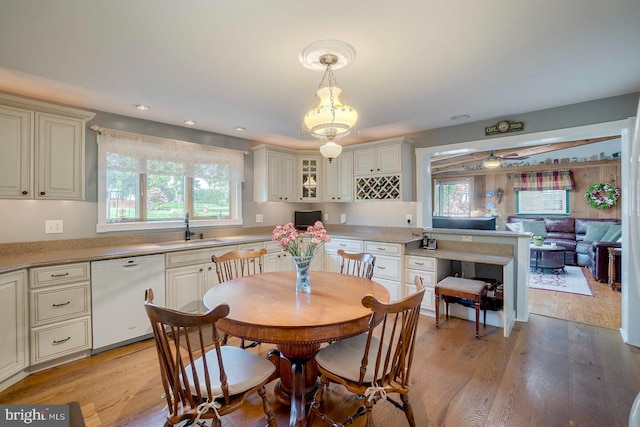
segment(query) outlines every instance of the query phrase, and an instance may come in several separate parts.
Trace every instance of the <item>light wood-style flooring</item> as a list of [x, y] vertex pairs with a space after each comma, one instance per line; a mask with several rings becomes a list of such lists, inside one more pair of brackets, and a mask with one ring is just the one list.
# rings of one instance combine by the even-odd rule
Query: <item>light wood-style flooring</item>
[[537, 289], [529, 289], [529, 311], [536, 314], [608, 328], [619, 329], [621, 325], [621, 292], [610, 288], [608, 284], [599, 282], [594, 279], [586, 268], [582, 268], [583, 273], [594, 296], [588, 296]]
[[[435, 329], [434, 318], [421, 316], [412, 375], [413, 383], [410, 398], [418, 426], [626, 426], [631, 405], [640, 388], [640, 349], [623, 344], [618, 330], [599, 327], [532, 314], [527, 323], [517, 323], [510, 338], [503, 338], [501, 329], [490, 327], [481, 330], [481, 340], [474, 339], [475, 323], [454, 318], [442, 322], [440, 329]], [[34, 374], [0, 394], [0, 403], [45, 404], [79, 402], [88, 427], [117, 426], [160, 426], [163, 422], [163, 407], [156, 355], [151, 341], [147, 340]], [[265, 425], [257, 395], [240, 411], [224, 418], [224, 427], [255, 427]], [[403, 414], [386, 402], [379, 402], [373, 410], [377, 426], [407, 426]], [[339, 386], [332, 385], [324, 400], [334, 413], [346, 414], [353, 405], [353, 399], [345, 396]], [[278, 404], [269, 389], [269, 396], [280, 426], [288, 426], [288, 407]], [[262, 343], [255, 351], [265, 353], [269, 347]], [[360, 420], [353, 425], [362, 425]]]

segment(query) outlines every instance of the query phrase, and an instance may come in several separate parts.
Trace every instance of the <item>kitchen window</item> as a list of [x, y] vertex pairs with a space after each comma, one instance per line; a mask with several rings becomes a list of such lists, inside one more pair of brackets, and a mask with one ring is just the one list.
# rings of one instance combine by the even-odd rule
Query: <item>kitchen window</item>
[[98, 138], [99, 150], [99, 176], [99, 208], [97, 232], [154, 229], [169, 229], [183, 226], [185, 215], [188, 211], [192, 226], [222, 226], [242, 224], [241, 195], [241, 183], [243, 179], [244, 161], [243, 152], [200, 144], [142, 135], [101, 128]]

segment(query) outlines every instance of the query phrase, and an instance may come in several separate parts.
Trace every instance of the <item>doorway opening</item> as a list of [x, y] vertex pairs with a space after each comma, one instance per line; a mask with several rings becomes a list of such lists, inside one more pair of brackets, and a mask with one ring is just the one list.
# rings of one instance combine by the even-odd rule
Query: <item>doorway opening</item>
[[[615, 133], [622, 134], [621, 152], [620, 157], [625, 158], [625, 149], [629, 151], [628, 127], [630, 123], [626, 120], [584, 126], [577, 128], [511, 136], [424, 148], [416, 149], [417, 195], [418, 218], [424, 228], [430, 227], [434, 209], [432, 198], [432, 168], [431, 159], [440, 156], [451, 156], [463, 153], [467, 154], [487, 151], [510, 150], [517, 151], [521, 148], [544, 144], [560, 144], [581, 138], [587, 139], [608, 137]], [[543, 311], [537, 308], [530, 309], [529, 298], [535, 307], [542, 307], [546, 309], [545, 315], [583, 323], [595, 324], [599, 326], [624, 330], [625, 311], [629, 311], [629, 303], [626, 299], [627, 292], [612, 291], [606, 283], [597, 282], [587, 270], [585, 274], [594, 295], [587, 304], [582, 301], [580, 296], [558, 296], [549, 291], [540, 297], [530, 292], [527, 285], [528, 279], [523, 280], [522, 270], [529, 266], [516, 268], [513, 279], [518, 290], [516, 321], [526, 321], [530, 312]], [[622, 166], [620, 185], [624, 194], [626, 189], [625, 166]], [[628, 277], [624, 269], [628, 267], [623, 265], [622, 277]], [[623, 234], [628, 232], [628, 225], [623, 225]], [[619, 217], [624, 223], [626, 219], [622, 213]], [[626, 250], [623, 246], [623, 258]], [[560, 314], [563, 307], [565, 314]], [[504, 230], [504, 224], [499, 229]]]

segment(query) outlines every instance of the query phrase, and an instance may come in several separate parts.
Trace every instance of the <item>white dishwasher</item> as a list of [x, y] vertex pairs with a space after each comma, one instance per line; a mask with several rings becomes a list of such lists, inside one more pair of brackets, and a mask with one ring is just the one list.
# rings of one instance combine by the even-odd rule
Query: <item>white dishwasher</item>
[[147, 288], [152, 288], [154, 293], [154, 304], [165, 306], [165, 268], [164, 255], [160, 254], [91, 262], [92, 312], [93, 353], [103, 351], [121, 344], [137, 341], [151, 336], [152, 332], [150, 323], [144, 308], [144, 293]]

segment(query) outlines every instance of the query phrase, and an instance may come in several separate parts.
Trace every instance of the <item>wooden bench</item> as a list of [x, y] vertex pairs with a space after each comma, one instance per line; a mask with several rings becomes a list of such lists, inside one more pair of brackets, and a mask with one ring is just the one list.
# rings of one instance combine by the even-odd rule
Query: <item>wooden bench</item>
[[440, 296], [442, 295], [445, 302], [446, 310], [446, 318], [449, 319], [449, 298], [462, 298], [474, 301], [476, 314], [476, 338], [479, 339], [479, 316], [481, 304], [484, 311], [484, 325], [486, 328], [486, 313], [487, 309], [486, 304], [483, 300], [487, 293], [487, 283], [482, 281], [449, 276], [438, 282], [435, 288], [435, 303], [436, 327], [439, 328], [439, 316]]

